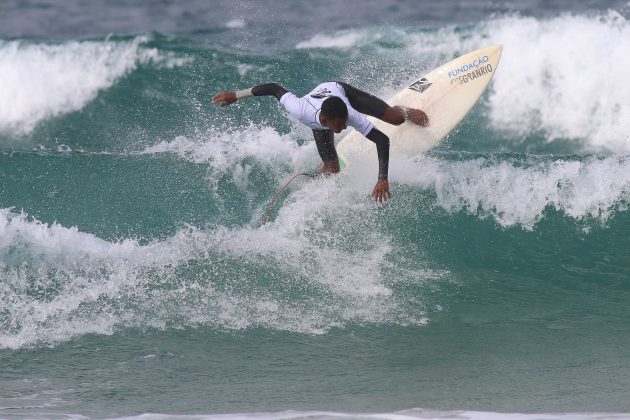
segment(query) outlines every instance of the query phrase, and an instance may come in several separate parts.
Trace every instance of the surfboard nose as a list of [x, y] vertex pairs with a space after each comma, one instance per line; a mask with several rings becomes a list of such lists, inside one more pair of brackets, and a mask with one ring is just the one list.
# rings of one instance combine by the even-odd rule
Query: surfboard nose
[[[489, 47], [498, 51], [496, 53], [497, 55], [498, 53], [499, 59], [502, 53], [503, 48], [503, 44], [496, 44], [496, 45]], [[494, 55], [494, 52], [493, 53]]]

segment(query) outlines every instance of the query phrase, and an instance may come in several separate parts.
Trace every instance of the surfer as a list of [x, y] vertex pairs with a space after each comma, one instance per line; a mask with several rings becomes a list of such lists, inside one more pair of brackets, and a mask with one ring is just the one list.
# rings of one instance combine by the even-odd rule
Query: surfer
[[237, 91], [222, 91], [212, 98], [213, 103], [226, 106], [246, 97], [273, 95], [290, 114], [313, 130], [316, 145], [323, 164], [317, 175], [329, 175], [339, 172], [340, 166], [334, 143], [334, 133], [339, 133], [349, 125], [376, 144], [379, 163], [378, 180], [372, 193], [375, 200], [381, 203], [390, 197], [388, 178], [389, 148], [389, 138], [371, 123], [364, 114], [372, 116], [393, 125], [399, 125], [408, 120], [424, 127], [428, 125], [428, 117], [422, 110], [397, 106], [390, 106], [383, 100], [343, 82], [326, 82], [319, 85], [308, 94], [300, 98], [276, 83], [262, 84], [249, 89]]

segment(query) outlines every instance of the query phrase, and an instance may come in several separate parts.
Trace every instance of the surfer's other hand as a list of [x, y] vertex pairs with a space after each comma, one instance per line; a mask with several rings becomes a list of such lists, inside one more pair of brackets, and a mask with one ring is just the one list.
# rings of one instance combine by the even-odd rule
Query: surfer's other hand
[[231, 91], [224, 91], [219, 93], [212, 98], [212, 102], [215, 104], [220, 104], [221, 106], [225, 106], [230, 105], [235, 102], [236, 102], [237, 98], [236, 97], [236, 93]]
[[372, 194], [376, 202], [381, 203], [386, 202], [391, 196], [389, 189], [389, 184], [387, 180], [378, 180]]

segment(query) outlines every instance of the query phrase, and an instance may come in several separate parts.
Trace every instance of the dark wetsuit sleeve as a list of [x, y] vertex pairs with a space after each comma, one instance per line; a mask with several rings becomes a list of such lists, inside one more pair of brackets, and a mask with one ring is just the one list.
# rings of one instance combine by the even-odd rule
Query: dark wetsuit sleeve
[[388, 178], [389, 149], [390, 144], [389, 139], [386, 135], [379, 130], [374, 128], [365, 136], [376, 144], [379, 163], [379, 167], [378, 180], [387, 180]]
[[314, 137], [318, 152], [323, 162], [332, 161], [330, 160], [338, 161], [338, 156], [335, 148], [334, 141], [334, 135], [333, 131], [329, 129], [325, 130], [319, 130], [313, 129]]
[[259, 85], [251, 89], [254, 96], [262, 96], [271, 95], [275, 96], [278, 101], [284, 94], [288, 92], [285, 88], [276, 83], [269, 83], [265, 84]]

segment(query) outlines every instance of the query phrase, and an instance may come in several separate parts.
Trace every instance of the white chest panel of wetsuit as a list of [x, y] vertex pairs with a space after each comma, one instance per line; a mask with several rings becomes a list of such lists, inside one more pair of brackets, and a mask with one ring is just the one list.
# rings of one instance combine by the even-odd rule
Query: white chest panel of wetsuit
[[365, 116], [354, 109], [350, 104], [342, 86], [335, 82], [326, 82], [319, 85], [306, 95], [300, 98], [290, 92], [285, 93], [280, 100], [280, 104], [292, 115], [302, 123], [313, 129], [320, 130], [330, 129], [319, 122], [319, 118], [321, 110], [321, 106], [325, 99], [331, 96], [337, 96], [341, 98], [347, 106], [348, 112], [348, 116], [347, 125], [352, 127], [365, 136], [371, 131], [373, 125]]

